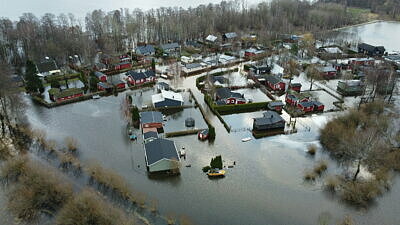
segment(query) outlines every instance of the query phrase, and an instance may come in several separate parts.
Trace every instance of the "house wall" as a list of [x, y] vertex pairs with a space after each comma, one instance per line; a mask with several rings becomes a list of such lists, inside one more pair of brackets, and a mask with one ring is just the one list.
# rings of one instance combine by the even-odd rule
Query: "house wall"
[[178, 168], [177, 165], [178, 164], [171, 161], [172, 160], [163, 159], [147, 167], [149, 172], [154, 172], [170, 170]]
[[144, 123], [146, 124], [142, 124], [142, 128], [161, 128], [163, 127], [162, 123]]

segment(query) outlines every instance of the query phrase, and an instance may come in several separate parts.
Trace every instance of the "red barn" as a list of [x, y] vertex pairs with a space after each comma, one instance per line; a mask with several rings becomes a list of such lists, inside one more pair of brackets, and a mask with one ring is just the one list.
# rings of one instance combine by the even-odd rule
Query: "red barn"
[[107, 75], [101, 72], [95, 71], [94, 74], [98, 79], [99, 81], [103, 82], [107, 82]]
[[154, 71], [149, 70], [149, 71], [142, 72], [138, 72], [130, 71], [125, 74], [128, 76], [128, 80], [129, 84], [134, 85], [132, 86], [153, 82], [157, 81], [156, 80], [156, 76], [154, 72]]
[[280, 79], [275, 76], [269, 75], [271, 76], [265, 76], [266, 82], [266, 83], [272, 90], [277, 91], [285, 91], [285, 86], [286, 84]]
[[268, 109], [275, 111], [280, 113], [282, 111], [284, 104], [282, 101], [275, 101], [273, 102], [269, 102], [268, 105]]
[[302, 85], [303, 84], [297, 83], [292, 83], [289, 85], [289, 89], [290, 89], [299, 93], [300, 93]]
[[49, 90], [49, 96], [52, 101], [60, 102], [66, 100], [80, 97], [84, 95], [83, 90], [79, 88], [72, 88], [59, 91], [61, 90], [54, 88], [53, 88]]
[[120, 70], [132, 68], [130, 67], [132, 66], [130, 62], [122, 62], [120, 63], [119, 63], [114, 66], [114, 70]]

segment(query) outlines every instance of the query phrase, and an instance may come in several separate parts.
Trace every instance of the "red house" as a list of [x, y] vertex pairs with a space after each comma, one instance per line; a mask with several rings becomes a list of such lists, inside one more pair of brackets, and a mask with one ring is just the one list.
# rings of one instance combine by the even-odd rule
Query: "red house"
[[119, 63], [115, 65], [114, 66], [114, 70], [120, 70], [132, 68], [130, 67], [132, 66], [131, 62], [123, 62]]
[[163, 127], [163, 117], [161, 112], [153, 111], [148, 111], [146, 112], [141, 112], [140, 115], [140, 121], [142, 128], [142, 130], [149, 128], [153, 128], [162, 129]]
[[268, 109], [281, 113], [284, 105], [285, 104], [281, 101], [276, 101], [272, 102], [269, 102], [268, 105]]
[[297, 83], [292, 83], [289, 85], [289, 89], [297, 92], [300, 93], [302, 85], [303, 84]]
[[375, 64], [375, 59], [371, 58], [358, 58], [354, 59], [351, 59], [349, 62], [349, 64], [356, 65], [360, 65], [371, 66]]
[[111, 79], [110, 85], [111, 84], [119, 89], [124, 89], [126, 84], [122, 80], [116, 79]]
[[125, 74], [128, 76], [128, 80], [129, 84], [133, 85], [133, 86], [137, 85], [141, 85], [147, 83], [155, 82], [156, 80], [156, 76], [154, 72], [155, 71], [150, 70], [148, 71], [142, 72], [138, 72], [130, 71]]
[[275, 91], [285, 91], [285, 86], [286, 84], [280, 79], [275, 76], [269, 75], [270, 76], [265, 76], [266, 81], [266, 85], [268, 85], [268, 87]]
[[310, 112], [314, 111], [314, 104], [313, 102], [305, 101], [303, 102], [299, 102], [297, 105], [297, 107], [303, 111], [304, 112]]
[[62, 90], [60, 92], [60, 90], [56, 88], [53, 88], [49, 90], [49, 96], [52, 101], [60, 102], [66, 100], [80, 97], [84, 95], [84, 93], [82, 89], [78, 88], [73, 88]]
[[289, 105], [296, 106], [299, 101], [299, 100], [295, 95], [291, 94], [287, 94], [285, 100], [285, 102]]
[[314, 107], [314, 111], [321, 112], [325, 111], [324, 110], [324, 106], [321, 102], [317, 101], [313, 101]]
[[225, 88], [218, 88], [216, 91], [216, 102], [218, 105], [233, 104], [245, 104], [246, 102], [242, 94], [233, 92], [229, 89], [224, 87]]
[[321, 75], [325, 78], [327, 79], [331, 79], [335, 78], [337, 74], [337, 70], [334, 67], [328, 66], [324, 67], [321, 67], [317, 70], [319, 70]]
[[99, 80], [99, 81], [103, 82], [107, 82], [107, 75], [101, 72], [95, 71], [94, 74]]
[[103, 82], [99, 82], [97, 85], [98, 90], [101, 91], [111, 91], [113, 88], [113, 86], [107, 83]]

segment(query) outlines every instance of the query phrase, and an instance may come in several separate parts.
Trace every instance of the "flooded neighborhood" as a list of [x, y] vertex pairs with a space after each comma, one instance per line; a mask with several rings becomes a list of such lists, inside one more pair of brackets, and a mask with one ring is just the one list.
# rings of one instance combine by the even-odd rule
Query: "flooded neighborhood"
[[[14, 65], [1, 73], [12, 73], [12, 84], [4, 80], [0, 97], [2, 130], [0, 158], [2, 188], [0, 192], [0, 219], [2, 224], [257, 224], [399, 224], [400, 199], [399, 160], [399, 106], [400, 44], [397, 39], [400, 34], [400, 23], [390, 20], [373, 20], [369, 14], [368, 20], [349, 22], [308, 32], [277, 32], [273, 41], [264, 42], [263, 34], [234, 29], [211, 30], [200, 38], [174, 39], [156, 41], [150, 38], [152, 30], [146, 40], [126, 35], [119, 40], [116, 34], [108, 44], [96, 29], [96, 20], [87, 26], [93, 29], [94, 51], [90, 59], [80, 53], [66, 57], [67, 64], [46, 52], [44, 57], [27, 57], [20, 68]], [[10, 62], [19, 61], [12, 49], [3, 52]], [[79, 220], [98, 210], [93, 223]], [[124, 46], [122, 50], [110, 49], [114, 41]], [[0, 41], [12, 40], [5, 31], [0, 37]], [[31, 207], [29, 201], [43, 201]], [[276, 1], [267, 5], [274, 9]], [[128, 11], [126, 25], [128, 30], [129, 15]]]

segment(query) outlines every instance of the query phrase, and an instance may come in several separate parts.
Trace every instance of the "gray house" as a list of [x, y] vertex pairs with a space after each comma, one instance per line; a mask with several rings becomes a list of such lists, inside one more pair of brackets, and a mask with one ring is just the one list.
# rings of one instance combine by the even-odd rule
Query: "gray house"
[[180, 159], [174, 142], [170, 140], [157, 138], [159, 139], [154, 139], [150, 141], [144, 145], [145, 154], [145, 158], [147, 169], [150, 173], [157, 172], [165, 171], [169, 171], [179, 169]]
[[267, 111], [263, 113], [263, 117], [258, 118], [254, 118], [253, 126], [253, 130], [256, 131], [266, 131], [270, 130], [281, 129], [283, 130], [285, 126], [285, 121], [277, 112], [273, 111]]
[[181, 47], [178, 43], [169, 43], [161, 45], [162, 50], [163, 50], [165, 55], [170, 56], [178, 56], [180, 55], [180, 51]]
[[138, 46], [135, 51], [137, 53], [135, 54], [146, 56], [153, 55], [155, 54], [155, 50], [153, 46], [154, 45], [145, 45], [143, 46]]

